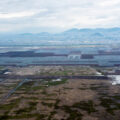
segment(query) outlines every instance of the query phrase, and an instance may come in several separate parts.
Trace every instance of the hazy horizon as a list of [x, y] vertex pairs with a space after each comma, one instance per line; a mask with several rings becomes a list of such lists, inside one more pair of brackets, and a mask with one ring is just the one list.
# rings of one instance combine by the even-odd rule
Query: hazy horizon
[[58, 34], [62, 33], [73, 30], [95, 30], [93, 31], [98, 30], [103, 30], [116, 29], [120, 29], [120, 27], [111, 27], [107, 28], [101, 27], [97, 27], [99, 28], [75, 28], [67, 29], [59, 31], [53, 32], [54, 31], [50, 32], [52, 31], [46, 31], [42, 30], [37, 32], [28, 32], [30, 31], [21, 32], [23, 31], [19, 32], [18, 31], [14, 32], [10, 31], [12, 32], [0, 32], [1, 35], [4, 34], [2, 35], [7, 34], [14, 34], [12, 35], [17, 34], [38, 34], [43, 33], [54, 34]]
[[52, 1], [46, 0], [28, 0], [3, 0], [5, 1], [0, 1], [0, 29], [0, 33], [38, 33], [42, 32], [57, 33], [65, 31], [74, 28], [82, 29], [83, 28], [107, 28], [120, 27], [119, 18], [120, 20], [120, 10], [119, 6], [120, 4], [120, 0], [110, 0], [112, 1], [106, 0], [90, 0], [92, 1], [86, 0], [83, 1], [79, 0], [68, 0], [70, 1], [64, 0], [59, 1], [57, 0], [50, 0]]

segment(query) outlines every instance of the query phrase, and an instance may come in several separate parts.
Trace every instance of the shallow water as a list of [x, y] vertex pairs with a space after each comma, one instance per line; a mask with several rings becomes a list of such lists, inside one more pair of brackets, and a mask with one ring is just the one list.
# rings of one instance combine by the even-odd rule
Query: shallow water
[[[81, 59], [77, 56], [72, 58], [72, 59], [67, 56], [56, 56], [38, 57], [0, 57], [0, 65], [22, 65], [20, 66], [29, 65], [35, 65], [35, 64], [39, 65], [44, 64], [42, 65], [51, 64], [78, 64], [91, 65], [108, 66], [114, 66], [116, 64], [120, 64], [120, 55], [116, 55], [112, 54], [114, 55], [95, 55], [93, 59]], [[45, 48], [45, 49], [38, 47], [33, 46], [33, 47], [16, 47], [6, 47], [0, 48], [0, 52], [4, 52], [19, 51], [26, 51], [31, 50], [35, 52], [36, 53], [48, 53], [48, 52], [56, 54], [64, 54], [69, 55], [73, 53], [76, 54], [90, 54], [97, 54], [98, 52], [98, 50], [107, 50], [107, 48], [97, 47], [88, 47], [70, 48]]]

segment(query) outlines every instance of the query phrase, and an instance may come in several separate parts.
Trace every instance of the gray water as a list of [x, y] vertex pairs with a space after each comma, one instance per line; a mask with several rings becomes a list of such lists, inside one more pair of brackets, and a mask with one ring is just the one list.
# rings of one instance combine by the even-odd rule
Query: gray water
[[[114, 66], [116, 64], [120, 64], [120, 55], [102, 55], [98, 56], [94, 56], [94, 59], [81, 59], [77, 58], [71, 59], [66, 56], [56, 56], [40, 57], [0, 57], [0, 65], [20, 65], [22, 66], [27, 65], [31, 65], [31, 64], [35, 65], [35, 64], [39, 65], [44, 64], [42, 65], [49, 64], [86, 64], [84, 65], [88, 64], [92, 65], [97, 64], [101, 66]], [[78, 48], [58, 48], [54, 49], [48, 48], [49, 49], [44, 49], [38, 48], [40, 49], [34, 49], [34, 52], [37, 53], [42, 53], [51, 52], [57, 54], [70, 54], [72, 50], [72, 52], [80, 51], [83, 54], [97, 54], [98, 52], [98, 50], [109, 50], [113, 48], [105, 47], [80, 47]], [[0, 49], [0, 51], [4, 52], [9, 51], [16, 51], [16, 48], [7, 48], [4, 47]], [[17, 48], [17, 52], [18, 50], [22, 51], [21, 50], [27, 51], [28, 49], [30, 50], [36, 47], [27, 48], [21, 47], [21, 49], [19, 48]]]

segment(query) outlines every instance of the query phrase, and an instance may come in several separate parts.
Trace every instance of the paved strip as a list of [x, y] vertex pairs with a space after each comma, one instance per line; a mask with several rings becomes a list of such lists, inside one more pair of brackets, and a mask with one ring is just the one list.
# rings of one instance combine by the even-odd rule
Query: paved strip
[[99, 79], [98, 80], [100, 79], [107, 80], [110, 78], [106, 76], [45, 76], [31, 75], [20, 76], [18, 75], [0, 75], [0, 78], [3, 79], [54, 79], [61, 78], [65, 79], [63, 78], [68, 79], [97, 79], [95, 80]]

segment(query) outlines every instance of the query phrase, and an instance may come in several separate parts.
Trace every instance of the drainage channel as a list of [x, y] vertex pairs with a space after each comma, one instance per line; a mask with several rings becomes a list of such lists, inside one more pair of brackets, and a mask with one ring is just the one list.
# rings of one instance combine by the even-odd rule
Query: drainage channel
[[8, 92], [8, 94], [1, 99], [0, 102], [1, 103], [5, 102], [16, 90], [24, 84], [24, 83], [29, 81], [29, 79], [25, 79], [23, 80], [17, 85], [18, 86]]

